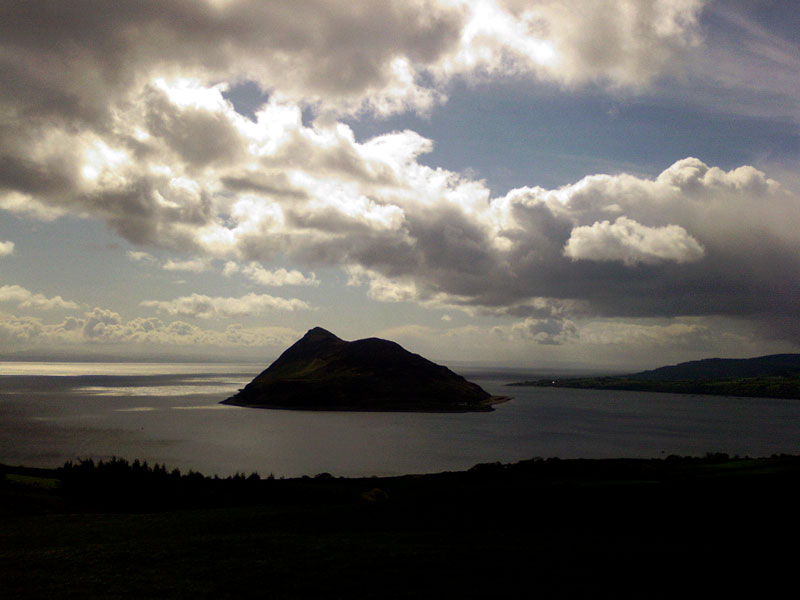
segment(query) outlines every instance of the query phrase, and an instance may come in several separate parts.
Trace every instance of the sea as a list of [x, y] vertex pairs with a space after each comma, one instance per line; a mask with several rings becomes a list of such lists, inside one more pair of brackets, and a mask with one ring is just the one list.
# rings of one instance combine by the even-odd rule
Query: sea
[[493, 412], [466, 413], [317, 412], [242, 408], [219, 404], [252, 379], [263, 367], [246, 364], [0, 362], [0, 464], [55, 468], [69, 461], [117, 457], [223, 477], [238, 473], [291, 477], [329, 473], [335, 476], [382, 476], [468, 469], [477, 463], [510, 462], [534, 458], [651, 458], [671, 455], [696, 456], [719, 452], [750, 457], [800, 453], [800, 400], [763, 399], [599, 390], [505, 386], [520, 378], [503, 369], [459, 372], [493, 394], [513, 396], [511, 401], [496, 405]]

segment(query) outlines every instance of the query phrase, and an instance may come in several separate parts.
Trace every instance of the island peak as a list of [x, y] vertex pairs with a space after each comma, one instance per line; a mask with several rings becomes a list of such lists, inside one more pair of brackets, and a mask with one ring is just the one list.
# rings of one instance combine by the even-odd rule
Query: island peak
[[447, 368], [408, 351], [395, 342], [374, 337], [349, 342], [320, 327], [314, 327], [284, 352], [263, 372], [236, 394], [222, 403], [249, 407], [315, 410], [365, 410], [465, 412], [491, 410], [491, 404], [507, 399], [494, 397], [480, 387]]
[[305, 335], [300, 339], [307, 340], [320, 340], [324, 339], [341, 340], [337, 336], [322, 327], [317, 326], [308, 330]]

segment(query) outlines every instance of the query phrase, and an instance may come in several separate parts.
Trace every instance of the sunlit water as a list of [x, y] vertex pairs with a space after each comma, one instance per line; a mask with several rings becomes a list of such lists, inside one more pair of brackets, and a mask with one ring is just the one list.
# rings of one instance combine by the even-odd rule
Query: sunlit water
[[503, 387], [509, 380], [501, 375], [471, 378], [493, 394], [514, 396], [514, 400], [497, 406], [495, 412], [454, 414], [414, 413], [316, 412], [249, 409], [219, 405], [262, 369], [254, 365], [189, 365], [113, 363], [0, 363], [0, 463], [55, 467], [70, 459], [120, 457], [166, 463], [167, 467], [223, 475], [241, 472], [291, 476], [329, 472], [336, 475], [381, 475], [463, 469], [481, 462], [511, 462], [536, 456], [569, 458], [656, 457], [670, 454], [697, 455], [713, 452], [757, 456], [779, 453], [800, 453], [800, 401], [607, 391]]

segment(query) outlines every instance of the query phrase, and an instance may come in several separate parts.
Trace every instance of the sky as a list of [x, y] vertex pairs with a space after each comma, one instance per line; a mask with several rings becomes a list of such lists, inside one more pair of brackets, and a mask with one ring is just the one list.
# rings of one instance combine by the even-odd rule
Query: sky
[[0, 357], [252, 360], [267, 363], [310, 328], [321, 325], [344, 339], [383, 336], [442, 363], [547, 368], [637, 369], [714, 356], [737, 357], [800, 351], [797, 299], [800, 286], [800, 11], [794, 1], [568, 0], [177, 0], [32, 2], [0, 1]]

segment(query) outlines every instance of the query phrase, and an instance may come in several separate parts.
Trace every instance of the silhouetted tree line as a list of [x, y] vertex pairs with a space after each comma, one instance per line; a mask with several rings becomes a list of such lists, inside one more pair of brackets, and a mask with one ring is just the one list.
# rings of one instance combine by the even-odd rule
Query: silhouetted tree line
[[175, 507], [196, 507], [243, 504], [262, 496], [270, 482], [274, 480], [271, 474], [265, 481], [255, 472], [247, 476], [241, 472], [225, 478], [205, 476], [192, 470], [182, 474], [179, 469], [168, 470], [164, 464], [149, 465], [146, 461], [130, 461], [115, 457], [107, 461], [87, 459], [76, 462], [69, 461], [57, 470], [64, 495], [69, 499], [88, 508], [118, 508], [126, 510], [148, 510]]
[[[468, 473], [474, 477], [508, 476], [530, 476], [542, 482], [550, 482], [556, 478], [564, 480], [571, 479], [592, 480], [621, 479], [634, 479], [644, 477], [673, 477], [682, 471], [675, 468], [681, 465], [691, 467], [706, 464], [719, 464], [742, 458], [738, 455], [732, 457], [726, 453], [708, 453], [701, 457], [670, 455], [664, 458], [644, 459], [576, 459], [562, 460], [557, 457], [547, 458], [536, 457], [514, 463], [480, 463], [469, 469]], [[783, 458], [794, 458], [783, 454]]]
[[[287, 479], [240, 473], [227, 477], [207, 476], [191, 470], [186, 473], [138, 460], [132, 462], [119, 458], [96, 462], [91, 459], [70, 462], [50, 473], [61, 482], [60, 494], [68, 509], [79, 511], [145, 512], [176, 509], [266, 505], [377, 504], [368, 501], [379, 490], [382, 505], [410, 507], [412, 519], [420, 512], [446, 517], [456, 508], [463, 511], [479, 510], [502, 503], [506, 507], [517, 504], [520, 511], [534, 498], [548, 498], [555, 509], [570, 502], [581, 503], [587, 485], [605, 488], [610, 504], [626, 497], [632, 487], [646, 484], [656, 497], [675, 492], [676, 499], [689, 489], [717, 490], [724, 499], [731, 482], [740, 488], [735, 494], [752, 494], [763, 488], [765, 473], [769, 471], [769, 485], [781, 486], [785, 493], [800, 493], [800, 457], [787, 455], [773, 456], [769, 459], [751, 459], [719, 453], [710, 453], [702, 457], [669, 456], [663, 459], [581, 459], [535, 458], [511, 464], [492, 463], [478, 464], [467, 471], [379, 478], [340, 478], [323, 472], [316, 476]], [[741, 486], [749, 480], [757, 485]]]
[[346, 480], [335, 478], [326, 472], [311, 478], [277, 479], [271, 474], [264, 478], [255, 472], [248, 475], [240, 473], [225, 477], [207, 476], [193, 470], [183, 473], [178, 469], [169, 470], [162, 464], [149, 465], [146, 461], [130, 461], [115, 457], [109, 460], [96, 461], [89, 459], [67, 462], [55, 472], [60, 481], [63, 496], [76, 510], [147, 511], [173, 509], [297, 503], [311, 504], [335, 501], [341, 497], [355, 495], [349, 488], [343, 491], [338, 483]]

